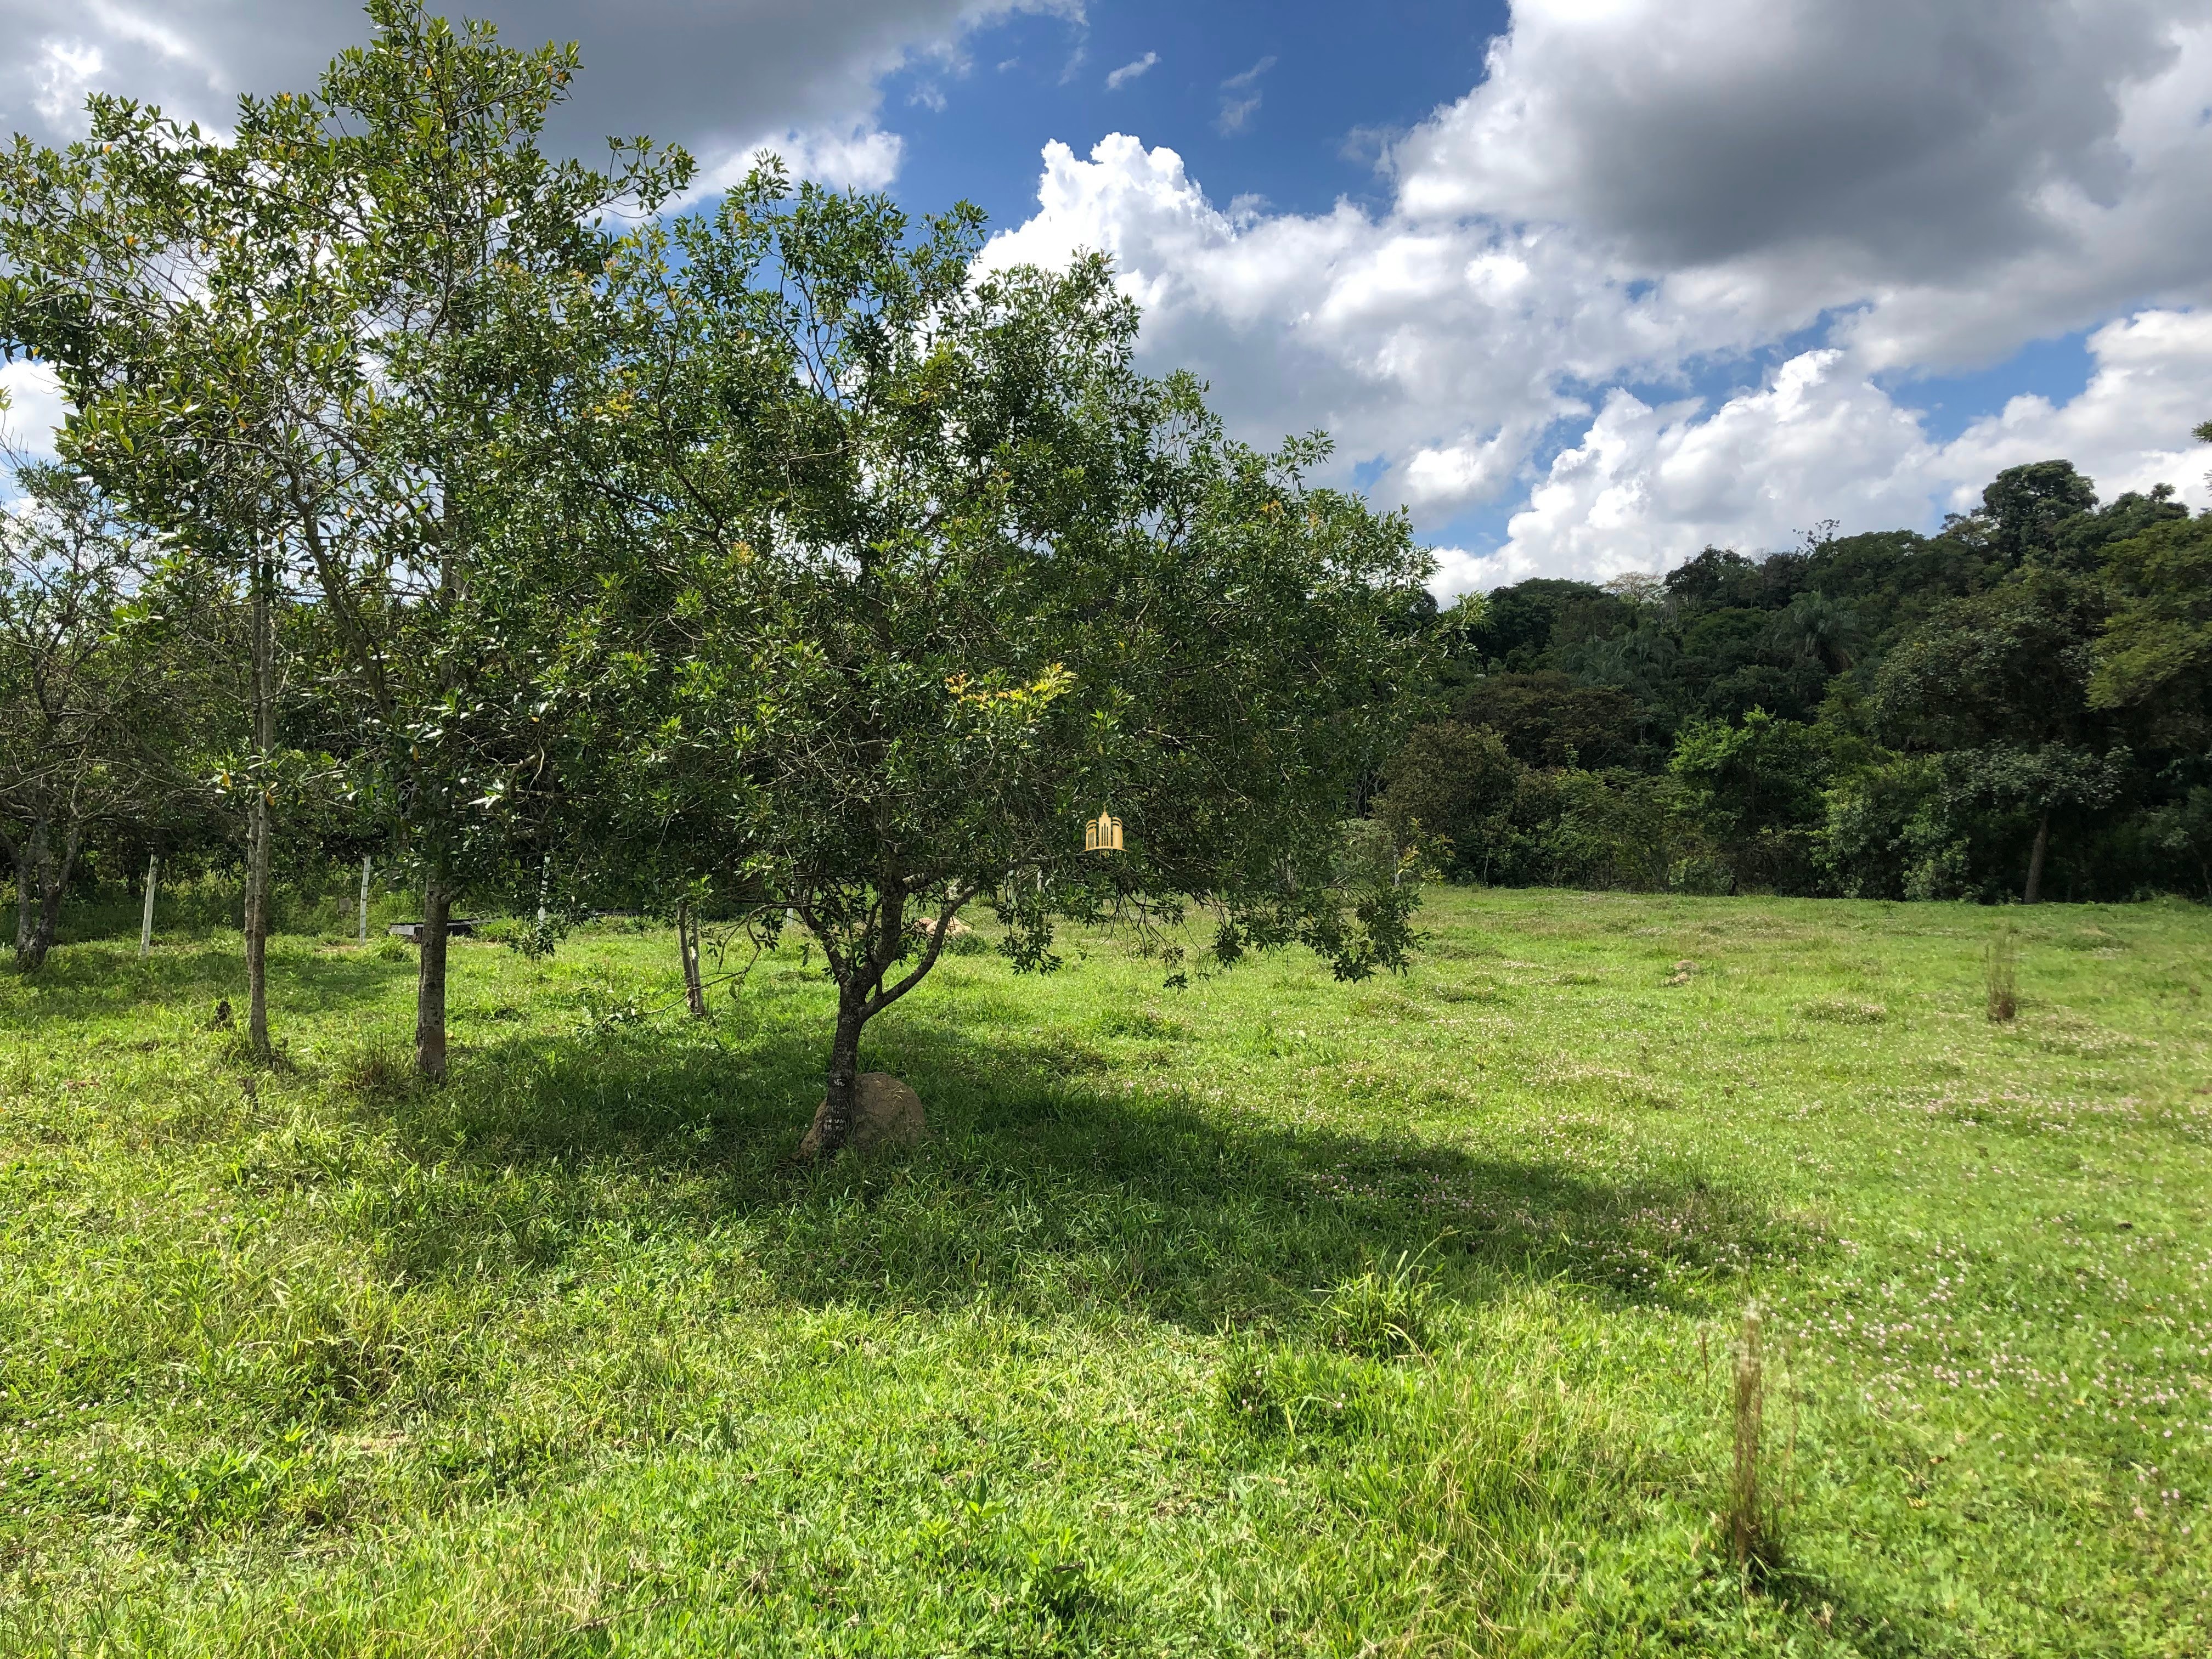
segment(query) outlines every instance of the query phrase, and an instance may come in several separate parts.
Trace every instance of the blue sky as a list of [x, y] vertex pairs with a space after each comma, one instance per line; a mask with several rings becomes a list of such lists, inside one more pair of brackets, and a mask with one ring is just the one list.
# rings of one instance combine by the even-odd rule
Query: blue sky
[[[1487, 42], [1508, 23], [1503, 5], [1382, 3], [1362, 7], [1355, 27], [1341, 5], [1176, 5], [1145, 3], [1091, 8], [1084, 22], [1053, 15], [1015, 15], [978, 29], [963, 44], [969, 67], [957, 75], [923, 64], [884, 78], [884, 118], [907, 141], [897, 192], [915, 206], [965, 195], [1000, 222], [1018, 222], [1035, 209], [1038, 154], [1054, 138], [1082, 146], [1113, 130], [1174, 148], [1220, 201], [1258, 195], [1282, 210], [1325, 211], [1340, 195], [1378, 200], [1371, 135], [1404, 131], [1468, 89], [1480, 76]], [[1237, 126], [1223, 131], [1224, 110], [1258, 100]], [[1109, 75], [1150, 58], [1153, 63], [1109, 89]], [[1224, 86], [1265, 64], [1249, 84]]]
[[[1325, 213], [1340, 198], [1385, 210], [1390, 192], [1376, 166], [1384, 147], [1482, 80], [1487, 48], [1511, 23], [1505, 4], [1386, 3], [1363, 8], [1355, 28], [1337, 4], [1176, 6], [1147, 3], [1090, 9], [1082, 18], [1028, 13], [997, 20], [968, 35], [959, 64], [918, 63], [883, 77], [884, 119], [904, 141], [894, 193], [919, 213], [962, 197], [983, 207], [995, 226], [1018, 223], [1036, 208], [1037, 155], [1054, 139], [1077, 145], [1117, 131], [1175, 149], [1218, 204], [1244, 200], [1289, 213]], [[1882, 379], [1923, 414], [1931, 436], [1955, 440], [1970, 423], [2025, 394], [2063, 404], [2081, 395], [2094, 366], [2083, 329], [2029, 343], [1985, 366], [1936, 374], [1897, 370]], [[1816, 343], [1817, 330], [1768, 346], [1692, 364], [1688, 388], [1714, 403], [1759, 383], [1790, 351]], [[1426, 526], [1436, 538], [1492, 548], [1503, 543], [1517, 500], [1502, 500], [1451, 514]], [[1580, 440], [1583, 425], [1570, 419], [1556, 424], [1530, 452], [1539, 468]], [[1370, 488], [1388, 469], [1382, 457], [1352, 457], [1354, 483]], [[1655, 398], [1680, 389], [1629, 383], [1632, 390]]]
[[[1710, 543], [1759, 550], [1830, 518], [1850, 530], [1936, 524], [2002, 466], [2063, 454], [2113, 493], [2166, 479], [2211, 506], [2190, 428], [2212, 413], [2212, 0], [1510, 0], [1510, 3], [1206, 4], [1042, 0], [482, 0], [511, 42], [577, 39], [586, 69], [555, 141], [644, 131], [685, 143], [722, 179], [765, 143], [830, 183], [886, 189], [919, 210], [966, 197], [991, 215], [993, 264], [1108, 251], [1144, 307], [1146, 365], [1196, 368], [1236, 431], [1259, 442], [1322, 426], [1339, 439], [1339, 478], [1406, 510], [1438, 554], [1440, 592], [1528, 576], [1662, 569]], [[80, 130], [83, 94], [105, 87], [219, 125], [238, 94], [301, 85], [363, 26], [349, 0], [0, 0], [0, 124], [52, 143]], [[21, 364], [1, 372], [32, 441], [57, 406]]]

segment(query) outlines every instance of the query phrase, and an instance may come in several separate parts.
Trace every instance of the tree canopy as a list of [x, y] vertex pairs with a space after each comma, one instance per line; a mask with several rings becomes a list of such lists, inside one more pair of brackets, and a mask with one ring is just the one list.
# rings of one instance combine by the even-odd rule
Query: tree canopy
[[[611, 793], [660, 812], [632, 836], [695, 847], [694, 867], [771, 932], [787, 915], [814, 935], [841, 992], [823, 1143], [846, 1133], [861, 1028], [930, 972], [961, 909], [981, 898], [996, 904], [1018, 965], [1049, 968], [1054, 917], [1152, 927], [1194, 901], [1216, 915], [1212, 957], [1225, 966], [1251, 944], [1304, 941], [1352, 978], [1403, 960], [1408, 896], [1395, 887], [1349, 896], [1338, 878], [1340, 828], [1359, 772], [1379, 757], [1426, 642], [1389, 625], [1426, 573], [1403, 524], [1303, 478], [1325, 449], [1310, 440], [1267, 456], [1228, 441], [1188, 378], [1149, 379], [1132, 368], [1137, 315], [1095, 258], [1060, 273], [977, 274], [980, 221], [965, 209], [915, 228], [886, 200], [789, 185], [769, 167], [705, 216], [638, 238], [615, 264], [611, 298], [630, 309], [601, 395], [618, 425], [606, 490], [647, 511], [610, 581], [621, 598], [594, 616], [599, 660], [636, 663], [641, 692]], [[1079, 826], [1102, 813], [1127, 826], [1117, 854], [1086, 854]]]
[[[364, 857], [422, 895], [415, 1055], [425, 1078], [445, 1072], [446, 930], [457, 902], [530, 912], [526, 948], [550, 949], [566, 915], [610, 902], [677, 915], [695, 1010], [699, 916], [762, 941], [801, 928], [839, 986], [822, 1139], [845, 1134], [864, 1026], [929, 974], [968, 906], [992, 906], [1017, 967], [1050, 969], [1063, 922], [1131, 927], [1174, 980], [1297, 942], [1352, 979], [1404, 963], [1420, 867], [1502, 881], [1997, 898], [2205, 892], [2212, 860], [2212, 541], [2165, 486], [2109, 500], [2063, 459], [2008, 468], [1937, 532], [1818, 532], [1781, 553], [1709, 549], [1663, 575], [1529, 580], [1438, 609], [1406, 520], [1321, 483], [1331, 451], [1317, 433], [1262, 450], [1229, 436], [1188, 375], [1137, 368], [1138, 313], [1104, 260], [992, 271], [972, 206], [916, 218], [884, 197], [793, 181], [771, 160], [703, 209], [682, 210], [690, 159], [632, 139], [593, 167], [540, 147], [580, 70], [573, 49], [519, 52], [406, 0], [372, 0], [372, 33], [307, 91], [247, 98], [219, 136], [112, 95], [91, 100], [89, 137], [57, 151], [18, 137], [0, 164], [0, 351], [50, 363], [70, 399], [58, 465], [24, 475], [35, 506], [5, 526], [0, 829], [18, 871], [18, 962], [42, 960], [66, 891], [116, 848], [203, 844], [242, 875], [250, 1042], [268, 1054], [265, 943], [276, 872]], [[1194, 955], [1176, 925], [1196, 911], [1213, 925]]]

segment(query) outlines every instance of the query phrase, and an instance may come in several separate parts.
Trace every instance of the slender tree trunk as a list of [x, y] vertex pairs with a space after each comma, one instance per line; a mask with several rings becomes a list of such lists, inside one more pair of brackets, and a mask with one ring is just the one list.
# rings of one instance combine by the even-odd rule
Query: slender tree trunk
[[270, 861], [270, 838], [268, 805], [258, 783], [249, 803], [246, 889], [243, 930], [248, 991], [248, 1043], [254, 1054], [266, 1055], [270, 1048], [266, 988], [266, 947], [269, 927], [269, 888]]
[[[865, 951], [856, 946], [847, 960], [839, 991], [839, 1008], [833, 1041], [819, 1149], [823, 1157], [835, 1155], [848, 1143], [856, 1115], [858, 1052], [861, 1031], [871, 1012], [884, 1005], [878, 998], [905, 933], [906, 895], [896, 861], [887, 858], [880, 882], [881, 908]], [[923, 969], [933, 962], [941, 942], [941, 931], [931, 942]], [[891, 990], [894, 999], [905, 987]]]
[[695, 1018], [704, 1018], [707, 1013], [700, 966], [697, 921], [690, 901], [687, 898], [678, 902], [678, 939], [689, 1012]]
[[81, 829], [73, 826], [66, 836], [62, 856], [52, 870], [51, 884], [45, 896], [40, 923], [42, 949], [51, 949], [57, 934], [59, 912], [81, 845]]
[[827, 1158], [842, 1150], [851, 1138], [857, 1105], [858, 1049], [866, 1017], [866, 992], [862, 988], [841, 987], [838, 1013], [833, 1038], [819, 1146], [820, 1155]]
[[34, 817], [18, 862], [18, 909], [15, 963], [19, 971], [33, 972], [42, 965], [47, 950], [41, 936], [46, 872], [51, 855], [49, 823], [44, 817]]
[[448, 925], [452, 895], [434, 875], [426, 885], [423, 918], [419, 931], [420, 956], [416, 1042], [416, 1063], [418, 1074], [428, 1082], [442, 1083], [447, 1076], [447, 1017], [446, 997]]
[[270, 1051], [266, 988], [266, 945], [270, 923], [270, 887], [271, 862], [269, 763], [273, 750], [272, 644], [269, 568], [265, 558], [256, 556], [252, 581], [251, 658], [251, 695], [256, 765], [249, 805], [246, 890], [244, 922], [246, 962], [248, 981], [248, 1044], [255, 1054], [266, 1055]]
[[34, 820], [31, 833], [20, 846], [10, 840], [9, 849], [16, 873], [16, 930], [14, 947], [17, 969], [26, 969], [33, 931], [34, 893], [34, 843], [40, 827]]
[[2023, 898], [2025, 904], [2035, 904], [2040, 902], [2042, 880], [2049, 841], [2051, 811], [2047, 805], [2042, 811], [2033, 847]]
[[49, 822], [43, 817], [33, 820], [28, 845], [27, 878], [19, 923], [19, 964], [33, 970], [42, 965], [45, 951], [39, 935], [47, 867], [51, 858], [51, 834]]
[[361, 945], [365, 945], [368, 936], [369, 890], [372, 870], [372, 860], [365, 854], [362, 863], [360, 885], [358, 915], [358, 940]]
[[142, 960], [149, 956], [158, 874], [158, 854], [150, 854], [145, 882], [140, 950], [139, 955]]
[[53, 945], [58, 932], [59, 910], [80, 845], [81, 831], [74, 826], [66, 833], [58, 858], [56, 854], [49, 824], [44, 820], [34, 821], [30, 853], [37, 907], [29, 919], [27, 949], [19, 946], [17, 965], [25, 971], [35, 971], [42, 966]]

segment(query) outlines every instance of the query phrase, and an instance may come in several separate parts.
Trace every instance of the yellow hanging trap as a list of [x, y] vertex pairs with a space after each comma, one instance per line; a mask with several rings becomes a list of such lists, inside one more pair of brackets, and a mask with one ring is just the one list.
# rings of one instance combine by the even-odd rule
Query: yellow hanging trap
[[1098, 818], [1085, 821], [1085, 852], [1117, 852], [1124, 849], [1122, 821], [1103, 810]]

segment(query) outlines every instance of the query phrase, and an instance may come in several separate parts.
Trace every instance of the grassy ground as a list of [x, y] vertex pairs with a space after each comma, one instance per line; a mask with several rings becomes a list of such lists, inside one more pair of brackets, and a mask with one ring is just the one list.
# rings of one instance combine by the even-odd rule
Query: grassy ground
[[[667, 934], [579, 934], [545, 965], [482, 942], [455, 946], [456, 1081], [434, 1093], [402, 1085], [412, 957], [297, 936], [272, 953], [283, 1067], [254, 1072], [207, 1015], [241, 979], [234, 942], [70, 945], [36, 980], [0, 983], [0, 1651], [471, 1654], [1430, 1653], [2202, 1654], [2212, 1650], [2212, 1105], [2207, 915], [2180, 905], [2020, 911], [2021, 1009], [2009, 1026], [1985, 1020], [1981, 956], [1997, 917], [1967, 907], [1439, 891], [1410, 977], [1348, 988], [1288, 956], [1175, 993], [1110, 939], [1069, 939], [1066, 972], [1018, 980], [995, 956], [960, 956], [873, 1030], [864, 1062], [908, 1078], [933, 1119], [920, 1154], [815, 1170], [789, 1161], [818, 1092], [830, 998], [794, 949], [763, 960], [708, 1024], [682, 1018]], [[1728, 1378], [1744, 1307], [1764, 1307], [1778, 1565], [1749, 1586], [1727, 1558]]]

